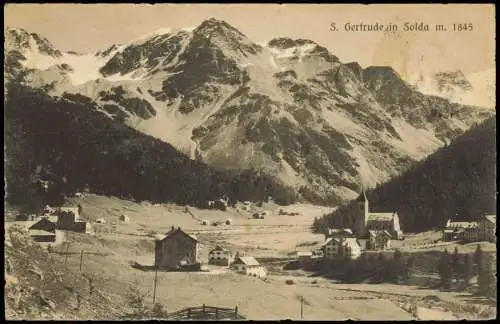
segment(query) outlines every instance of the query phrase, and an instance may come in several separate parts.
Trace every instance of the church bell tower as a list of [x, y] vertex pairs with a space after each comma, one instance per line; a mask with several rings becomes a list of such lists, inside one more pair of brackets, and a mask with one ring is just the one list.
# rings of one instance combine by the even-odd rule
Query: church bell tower
[[362, 188], [362, 190], [359, 196], [356, 200], [357, 205], [356, 208], [356, 213], [357, 217], [356, 222], [356, 226], [355, 231], [357, 232], [358, 236], [364, 236], [366, 233], [367, 224], [369, 211], [369, 202], [366, 196], [364, 188]]

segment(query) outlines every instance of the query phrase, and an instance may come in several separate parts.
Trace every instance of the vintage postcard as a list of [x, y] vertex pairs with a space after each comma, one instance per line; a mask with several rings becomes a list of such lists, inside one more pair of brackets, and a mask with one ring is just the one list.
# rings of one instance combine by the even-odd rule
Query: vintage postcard
[[8, 320], [383, 320], [476, 320], [496, 318], [496, 198], [495, 5], [482, 4], [417, 5], [253, 4], [7, 4], [4, 8], [4, 53], [5, 313]]

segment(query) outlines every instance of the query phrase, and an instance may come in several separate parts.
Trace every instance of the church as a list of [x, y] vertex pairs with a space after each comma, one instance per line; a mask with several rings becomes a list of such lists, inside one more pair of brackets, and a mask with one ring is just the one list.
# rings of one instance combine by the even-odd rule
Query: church
[[389, 232], [392, 238], [400, 240], [403, 239], [403, 233], [400, 227], [399, 217], [397, 212], [383, 213], [378, 213], [370, 212], [369, 207], [369, 202], [364, 191], [364, 189], [358, 198], [357, 198], [353, 207], [352, 220], [352, 227], [359, 238], [367, 238], [370, 231], [385, 231]]

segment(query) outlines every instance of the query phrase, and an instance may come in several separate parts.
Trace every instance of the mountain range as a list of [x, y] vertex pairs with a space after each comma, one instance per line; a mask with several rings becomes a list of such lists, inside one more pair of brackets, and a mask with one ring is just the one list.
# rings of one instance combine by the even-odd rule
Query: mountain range
[[[325, 47], [306, 39], [276, 38], [261, 46], [222, 20], [209, 19], [194, 28], [172, 30], [163, 29], [127, 43], [114, 45], [94, 53], [62, 52], [43, 36], [16, 28], [8, 28], [5, 32], [5, 69], [7, 78], [44, 91], [56, 99], [70, 95], [91, 103], [87, 106], [109, 119], [122, 123], [138, 131], [170, 144], [193, 160], [217, 168], [234, 170], [255, 169], [271, 175], [310, 201], [334, 204], [354, 198], [361, 184], [370, 188], [388, 180], [454, 139], [472, 126], [495, 114], [494, 110], [456, 103], [440, 96], [424, 94], [405, 80], [390, 66], [371, 66], [364, 68], [356, 62], [342, 62]], [[441, 75], [441, 79], [459, 79], [457, 75]]]

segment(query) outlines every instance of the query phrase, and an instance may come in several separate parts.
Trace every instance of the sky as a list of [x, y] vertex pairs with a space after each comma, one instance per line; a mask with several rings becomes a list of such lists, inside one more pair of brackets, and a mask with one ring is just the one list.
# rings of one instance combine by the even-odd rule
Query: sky
[[[199, 25], [204, 20], [211, 17], [225, 21], [239, 30], [255, 42], [262, 42], [278, 37], [304, 38], [313, 40], [326, 47], [344, 62], [357, 61], [364, 67], [371, 65], [390, 65], [403, 75], [411, 73], [416, 69], [427, 70], [461, 70], [467, 74], [495, 68], [495, 13], [493, 5], [482, 4], [478, 5], [465, 4], [443, 5], [372, 5], [296, 4], [154, 4], [8, 4], [4, 11], [4, 26], [23, 28], [30, 32], [35, 32], [47, 38], [59, 49], [65, 51], [89, 52], [103, 49], [113, 44], [126, 42], [161, 28], [179, 28]], [[342, 29], [347, 22], [354, 24], [393, 23], [401, 27], [406, 23], [423, 22], [433, 28], [434, 24], [442, 24], [448, 28], [448, 32], [404, 32], [392, 33], [374, 32], [330, 31], [332, 21]], [[473, 31], [451, 31], [454, 23], [472, 24]]]

